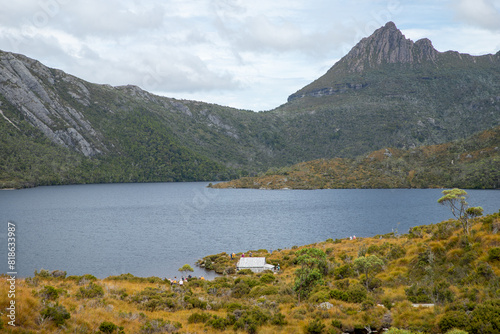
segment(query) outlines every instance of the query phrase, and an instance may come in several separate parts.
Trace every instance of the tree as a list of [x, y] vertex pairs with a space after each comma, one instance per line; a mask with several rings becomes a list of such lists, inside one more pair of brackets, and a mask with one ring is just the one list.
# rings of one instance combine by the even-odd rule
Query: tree
[[438, 203], [450, 207], [451, 211], [453, 215], [461, 224], [465, 235], [468, 236], [470, 235], [471, 223], [471, 219], [483, 215], [483, 207], [469, 207], [466, 201], [467, 196], [467, 192], [464, 190], [455, 188], [450, 190], [443, 190], [443, 194], [444, 196], [438, 199]]
[[322, 282], [323, 275], [326, 273], [327, 269], [326, 255], [322, 250], [315, 248], [307, 248], [296, 252], [297, 257], [296, 261], [301, 267], [295, 271], [296, 279], [294, 289], [298, 293], [299, 303], [301, 298], [302, 297], [307, 297], [314, 286]]
[[359, 257], [353, 262], [355, 269], [364, 274], [366, 278], [365, 285], [367, 289], [369, 289], [369, 285], [371, 278], [371, 274], [376, 272], [383, 268], [384, 262], [379, 258], [375, 255], [371, 255], [367, 257], [365, 256]]
[[177, 270], [183, 273], [183, 275], [186, 275], [187, 272], [192, 272], [195, 270], [188, 264], [183, 265], [181, 268], [180, 268]]

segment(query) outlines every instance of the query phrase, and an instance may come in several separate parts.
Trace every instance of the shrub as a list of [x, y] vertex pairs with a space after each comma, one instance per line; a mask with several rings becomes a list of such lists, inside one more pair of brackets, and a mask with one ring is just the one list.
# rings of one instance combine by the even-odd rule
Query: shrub
[[157, 319], [151, 320], [148, 320], [141, 328], [141, 333], [148, 334], [168, 332], [168, 333], [177, 332], [181, 327], [182, 329], [182, 325], [180, 322], [176, 322], [172, 323], [172, 322], [168, 320], [166, 321], [161, 318]]
[[63, 305], [62, 305], [57, 304], [52, 306], [50, 305], [47, 306], [41, 310], [40, 314], [42, 318], [49, 319], [51, 320], [58, 326], [64, 325], [65, 321], [65, 320], [70, 319], [70, 314], [67, 310]]
[[330, 291], [330, 297], [334, 299], [344, 301], [348, 301], [349, 297], [347, 293], [343, 291], [336, 289], [334, 289]]
[[41, 269], [39, 273], [37, 270], [35, 270], [34, 275], [35, 277], [44, 278], [48, 278], [52, 277], [52, 276], [48, 270], [42, 269]]
[[59, 293], [62, 291], [59, 289], [57, 289], [51, 286], [45, 286], [43, 290], [39, 293], [42, 298], [50, 300], [55, 300], [59, 297]]
[[257, 286], [253, 288], [252, 288], [249, 294], [250, 297], [256, 297], [268, 295], [273, 295], [278, 294], [279, 289], [275, 286]]
[[361, 303], [366, 299], [367, 293], [366, 289], [360, 284], [354, 284], [349, 287], [347, 292], [348, 300], [349, 302], [354, 303]]
[[211, 317], [211, 315], [207, 313], [193, 313], [189, 316], [188, 321], [188, 323], [206, 323]]
[[231, 296], [235, 298], [240, 298], [249, 293], [251, 289], [247, 282], [245, 281], [239, 281], [231, 290]]
[[191, 305], [192, 308], [206, 309], [207, 305], [207, 301], [203, 301], [195, 297], [184, 296], [184, 301]]
[[324, 333], [325, 327], [326, 329], [326, 325], [322, 323], [319, 319], [315, 319], [314, 321], [310, 322], [305, 326], [304, 331], [307, 334], [319, 334]]
[[500, 247], [495, 247], [488, 250], [488, 261], [494, 262], [495, 261], [500, 261]]
[[86, 287], [80, 287], [79, 291], [77, 293], [77, 297], [80, 298], [90, 298], [101, 297], [104, 295], [104, 291], [102, 287], [99, 285], [92, 282]]
[[271, 324], [274, 325], [279, 326], [283, 326], [287, 324], [287, 322], [284, 315], [280, 313], [275, 313], [271, 319]]
[[445, 332], [452, 329], [457, 328], [466, 328], [466, 327], [468, 323], [467, 315], [465, 312], [461, 311], [447, 311], [443, 316], [440, 320], [439, 319], [438, 325], [442, 332]]
[[228, 320], [224, 319], [215, 315], [206, 322], [205, 326], [209, 326], [215, 329], [221, 330], [222, 331], [226, 329], [226, 328], [229, 324]]
[[274, 274], [268, 273], [267, 273], [260, 277], [260, 282], [266, 284], [271, 283], [275, 281], [275, 277]]
[[118, 326], [111, 322], [110, 322], [105, 321], [101, 323], [99, 327], [99, 330], [104, 333], [112, 333], [118, 329]]
[[353, 275], [354, 271], [351, 264], [346, 264], [336, 268], [335, 267], [333, 274], [335, 279], [344, 279], [349, 277]]
[[252, 275], [254, 274], [252, 270], [250, 269], [244, 269], [240, 270], [236, 273], [239, 275]]
[[315, 303], [320, 303], [328, 301], [330, 297], [330, 295], [328, 292], [324, 291], [319, 291], [313, 294], [309, 297], [309, 301]]
[[[467, 329], [472, 333], [479, 333], [483, 334], [496, 333], [500, 333], [500, 299], [495, 299], [476, 306], [474, 310], [470, 313], [469, 326]], [[462, 327], [456, 326], [458, 328]]]
[[331, 323], [331, 326], [335, 328], [342, 329], [342, 323], [341, 321], [337, 319], [333, 319]]
[[406, 251], [402, 246], [396, 245], [391, 245], [390, 250], [387, 255], [387, 257], [389, 260], [393, 260], [398, 259], [406, 255]]
[[243, 305], [238, 303], [233, 302], [226, 305], [226, 308], [228, 312], [234, 312], [236, 310], [240, 309], [240, 310], [244, 308]]
[[256, 333], [258, 327], [266, 323], [270, 319], [270, 314], [263, 311], [259, 307], [255, 307], [250, 310], [246, 310], [240, 313], [238, 320], [235, 316], [234, 329], [236, 331], [239, 329], [246, 329], [250, 333]]
[[385, 297], [384, 299], [383, 297], [381, 304], [382, 302], [382, 304], [386, 309], [391, 310], [392, 306], [393, 306], [393, 302], [392, 301], [389, 297]]
[[431, 303], [432, 301], [430, 297], [430, 292], [428, 288], [420, 287], [419, 287], [415, 284], [405, 289], [405, 292], [407, 296], [407, 299], [413, 303]]

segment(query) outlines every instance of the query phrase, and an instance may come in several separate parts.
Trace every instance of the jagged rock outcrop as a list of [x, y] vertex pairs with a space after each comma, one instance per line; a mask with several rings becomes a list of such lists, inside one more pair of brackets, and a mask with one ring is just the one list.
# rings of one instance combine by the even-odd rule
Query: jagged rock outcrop
[[434, 49], [429, 39], [422, 39], [414, 43], [414, 42], [406, 38], [393, 22], [388, 22], [385, 26], [378, 29], [370, 36], [361, 40], [341, 61], [339, 65], [341, 66], [344, 61], [348, 72], [361, 72], [369, 68], [373, 68], [385, 63], [420, 63], [424, 61], [433, 61], [437, 58], [438, 51]]
[[[356, 45], [322, 77], [295, 93], [289, 96], [288, 101], [289, 102], [308, 96], [317, 97], [340, 94], [366, 87], [370, 85], [364, 77], [367, 72], [379, 69], [384, 65], [391, 64], [400, 64], [406, 68], [424, 64], [433, 64], [437, 67], [437, 62], [445, 55], [452, 53], [457, 59], [475, 61], [473, 56], [460, 54], [456, 52], [441, 53], [436, 50], [429, 39], [424, 38], [415, 42], [406, 38], [393, 22], [389, 22], [368, 37], [364, 38]], [[491, 62], [498, 61], [499, 57], [492, 55]]]
[[101, 136], [93, 127], [83, 114], [61, 99], [57, 91], [52, 91], [51, 87], [57, 81], [63, 81], [67, 83], [68, 89], [67, 93], [84, 106], [90, 106], [90, 94], [82, 81], [68, 75], [61, 71], [53, 71], [36, 61], [21, 55], [10, 53], [0, 52], [0, 94], [6, 102], [18, 109], [29, 122], [44, 133], [54, 143], [68, 147], [80, 152], [86, 156], [92, 156], [102, 153], [106, 148], [101, 141]]

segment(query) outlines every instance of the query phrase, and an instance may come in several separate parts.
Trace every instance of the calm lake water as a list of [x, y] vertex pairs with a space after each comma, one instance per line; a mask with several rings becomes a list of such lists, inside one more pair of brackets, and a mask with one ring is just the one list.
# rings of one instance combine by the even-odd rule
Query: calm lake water
[[[16, 224], [17, 270], [20, 277], [32, 276], [36, 269], [65, 270], [70, 275], [92, 274], [100, 278], [126, 273], [144, 277], [149, 276], [170, 277], [181, 276], [177, 269], [187, 263], [195, 268], [195, 275], [213, 276], [194, 266], [196, 260], [206, 255], [224, 252], [241, 252], [260, 249], [272, 250], [323, 241], [329, 238], [364, 237], [388, 233], [395, 230], [405, 234], [411, 226], [436, 223], [452, 217], [449, 209], [436, 203], [442, 192], [438, 189], [356, 190], [277, 190], [273, 191], [236, 189], [219, 190], [206, 188], [207, 182], [186, 183], [108, 184], [42, 187], [12, 191], [0, 191], [0, 245], [3, 255], [2, 272], [8, 272], [6, 249], [8, 220]], [[469, 204], [482, 206], [487, 214], [500, 210], [500, 190], [469, 190]]]

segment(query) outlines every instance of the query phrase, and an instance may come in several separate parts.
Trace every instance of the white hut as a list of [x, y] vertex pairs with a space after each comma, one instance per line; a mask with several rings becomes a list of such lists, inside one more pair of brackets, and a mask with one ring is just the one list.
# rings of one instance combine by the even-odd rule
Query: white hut
[[245, 269], [249, 269], [253, 271], [254, 273], [258, 273], [262, 272], [266, 270], [270, 270], [272, 271], [274, 270], [274, 266], [266, 263], [266, 258], [264, 257], [241, 257], [236, 266], [237, 271]]

